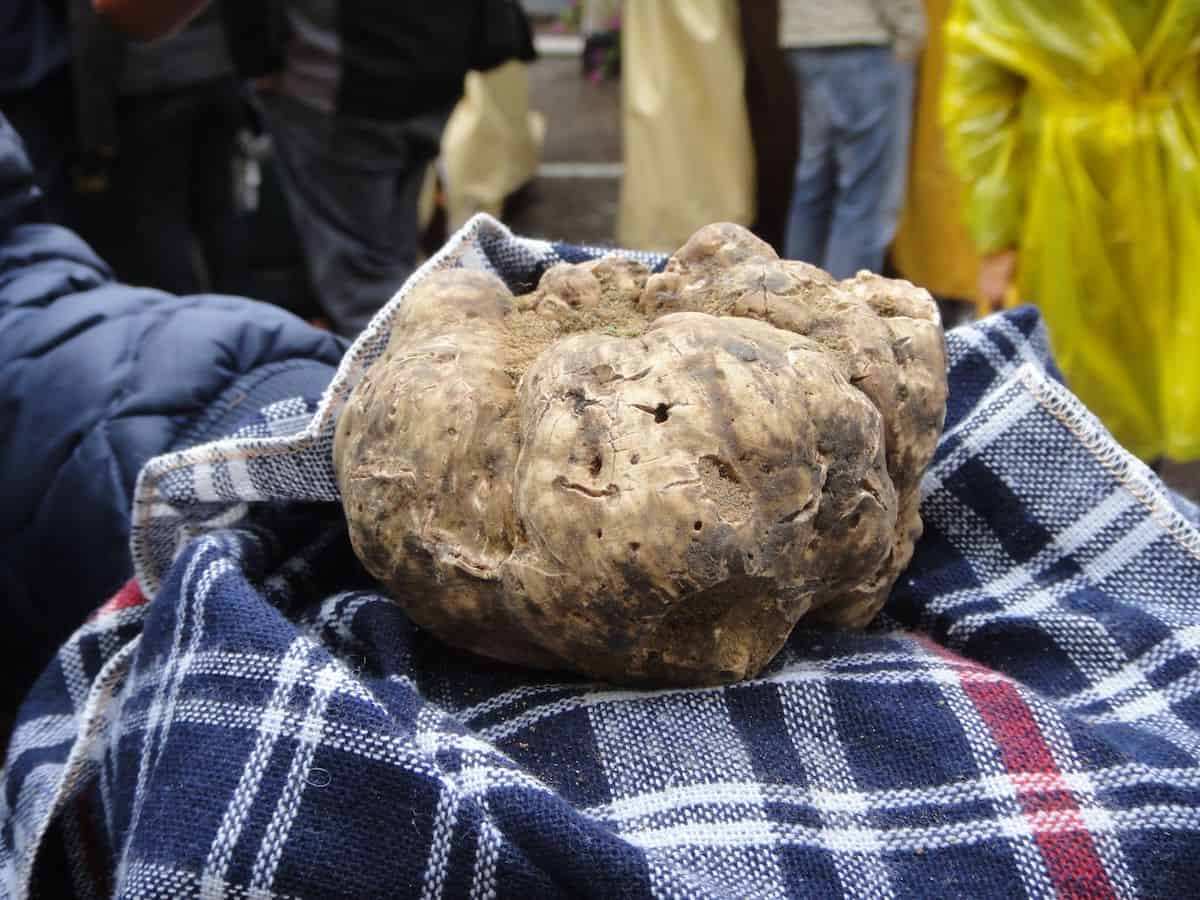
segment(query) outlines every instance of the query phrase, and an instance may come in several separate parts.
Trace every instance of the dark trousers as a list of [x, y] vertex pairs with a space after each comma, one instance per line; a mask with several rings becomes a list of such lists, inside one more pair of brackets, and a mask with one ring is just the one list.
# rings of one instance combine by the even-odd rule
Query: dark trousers
[[236, 81], [230, 77], [167, 93], [122, 98], [119, 113], [120, 144], [113, 179], [113, 206], [121, 229], [114, 261], [121, 277], [128, 282], [149, 285], [180, 295], [211, 290], [238, 295], [248, 289], [247, 226], [234, 201], [233, 164], [237, 133], [243, 119], [243, 106]]
[[262, 94], [263, 117], [271, 134], [293, 221], [303, 250], [314, 293], [339, 334], [354, 336], [365, 327], [374, 313], [388, 301], [414, 269], [418, 250], [417, 200], [428, 163], [436, 156], [449, 108], [402, 121], [367, 120], [328, 114], [279, 93]]

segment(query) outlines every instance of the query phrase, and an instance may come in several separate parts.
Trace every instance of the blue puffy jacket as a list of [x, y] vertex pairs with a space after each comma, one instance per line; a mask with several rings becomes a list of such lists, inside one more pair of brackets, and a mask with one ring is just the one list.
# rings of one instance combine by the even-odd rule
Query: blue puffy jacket
[[127, 546], [131, 497], [139, 467], [152, 456], [210, 439], [237, 427], [240, 416], [283, 397], [321, 395], [345, 347], [340, 340], [275, 307], [239, 298], [207, 295], [183, 298], [116, 283], [108, 267], [72, 231], [40, 222], [40, 199], [19, 137], [0, 114], [0, 597], [4, 626], [0, 631], [0, 654], [9, 668], [0, 684], [0, 734], [17, 703], [56, 648], [87, 615], [133, 574]]

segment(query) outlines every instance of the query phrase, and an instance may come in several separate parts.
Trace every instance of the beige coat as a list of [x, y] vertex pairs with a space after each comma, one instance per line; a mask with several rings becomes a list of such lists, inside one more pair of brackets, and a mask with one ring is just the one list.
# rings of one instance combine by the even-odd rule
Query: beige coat
[[678, 248], [694, 231], [711, 222], [726, 221], [747, 225], [754, 219], [754, 157], [744, 93], [744, 70], [737, 0], [629, 0], [625, 3], [622, 36], [622, 111], [625, 169], [620, 198], [617, 241], [624, 247], [670, 252]]

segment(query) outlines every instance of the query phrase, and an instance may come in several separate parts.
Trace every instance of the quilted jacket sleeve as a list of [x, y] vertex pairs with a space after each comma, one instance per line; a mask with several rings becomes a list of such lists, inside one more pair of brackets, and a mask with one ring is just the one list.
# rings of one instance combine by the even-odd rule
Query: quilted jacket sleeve
[[130, 576], [132, 569], [127, 548], [130, 501], [139, 467], [152, 456], [215, 437], [237, 425], [239, 410], [294, 396], [320, 396], [345, 348], [340, 340], [277, 308], [240, 298], [216, 296], [179, 297], [116, 283], [109, 269], [75, 233], [39, 221], [39, 200], [19, 138], [0, 115], [0, 593], [8, 626], [0, 631], [0, 652], [9, 663], [10, 676], [0, 689], [0, 716], [18, 699], [58, 645], [96, 605]]

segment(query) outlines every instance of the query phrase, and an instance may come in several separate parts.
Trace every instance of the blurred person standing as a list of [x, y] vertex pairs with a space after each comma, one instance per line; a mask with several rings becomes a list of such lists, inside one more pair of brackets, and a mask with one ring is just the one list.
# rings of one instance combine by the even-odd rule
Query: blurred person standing
[[1044, 312], [1058, 362], [1072, 387], [1126, 447], [1147, 461], [1165, 457], [1184, 462], [1200, 458], [1200, 143], [1200, 0], [957, 0], [946, 28], [948, 55], [942, 109], [951, 159], [964, 179], [967, 217], [982, 260], [978, 290], [985, 301], [998, 306], [1012, 285]]
[[490, 68], [517, 53], [520, 6], [500, 0], [439, 0], [435, 2], [389, 2], [382, 0], [267, 0], [228, 5], [227, 15], [241, 67], [261, 74], [259, 96], [316, 296], [338, 332], [350, 336], [358, 333], [415, 268], [418, 249], [418, 200], [428, 163], [435, 158], [450, 111], [462, 95], [467, 71]]
[[795, 175], [786, 244], [787, 256], [819, 265], [841, 279], [861, 269], [881, 271], [887, 246], [893, 235], [902, 200], [910, 127], [914, 65], [925, 39], [926, 23], [921, 0], [781, 0], [780, 42], [788, 50], [800, 97], [800, 150]]
[[740, 11], [737, 0], [643, 0], [624, 5], [622, 24], [621, 76], [624, 173], [621, 186], [617, 230], [619, 244], [631, 248], [670, 252], [684, 243], [697, 228], [714, 221], [729, 221], [749, 226], [756, 216], [754, 154], [745, 95], [746, 72], [742, 48]]
[[106, 251], [123, 279], [180, 294], [192, 294], [211, 289], [223, 293], [244, 293], [248, 286], [247, 227], [235, 204], [233, 162], [244, 106], [219, 11], [215, 5], [201, 12], [179, 32], [148, 44], [129, 39], [94, 12], [92, 0], [70, 0], [79, 139], [84, 157], [93, 161], [89, 191], [108, 194], [105, 208], [111, 220], [89, 228], [87, 237]]

